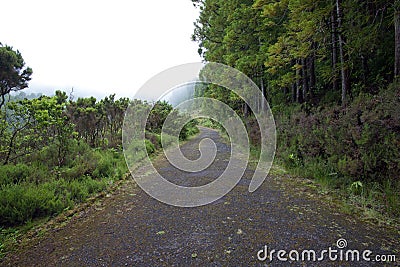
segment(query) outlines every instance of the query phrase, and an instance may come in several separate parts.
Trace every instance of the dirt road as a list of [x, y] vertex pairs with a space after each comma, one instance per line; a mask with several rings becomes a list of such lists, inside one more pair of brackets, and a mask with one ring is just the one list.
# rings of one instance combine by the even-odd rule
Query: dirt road
[[[395, 255], [400, 259], [400, 236], [398, 232], [370, 225], [360, 221], [354, 216], [342, 214], [331, 204], [326, 204], [311, 186], [295, 182], [289, 175], [276, 171], [271, 173], [261, 187], [254, 193], [248, 193], [248, 187], [253, 171], [248, 169], [239, 184], [226, 196], [212, 204], [195, 208], [179, 208], [163, 204], [153, 199], [137, 186], [133, 180], [125, 183], [113, 194], [74, 217], [66, 225], [49, 231], [3, 261], [2, 265], [15, 266], [267, 266], [385, 266], [381, 263], [362, 261], [362, 254], [365, 249], [373, 252], [367, 257], [375, 261], [375, 255]], [[183, 146], [183, 153], [192, 158], [198, 157], [197, 145], [201, 138], [207, 136], [216, 142], [218, 150], [217, 160], [206, 170], [198, 173], [190, 174], [177, 170], [162, 157], [156, 158], [155, 163], [159, 172], [175, 183], [188, 186], [196, 186], [208, 183], [222, 173], [229, 158], [229, 146], [223, 143], [218, 133], [212, 129], [202, 128], [200, 135]], [[328, 252], [331, 246], [331, 256], [340, 259], [340, 252], [345, 257], [347, 250], [360, 250], [360, 262], [355, 262], [342, 260], [330, 261]], [[262, 250], [267, 245], [268, 251], [275, 250], [272, 263], [269, 259], [261, 260], [265, 255]], [[310, 250], [316, 250], [316, 258], [321, 258], [321, 251], [326, 250], [323, 262], [314, 262]], [[340, 250], [337, 246], [338, 239], [345, 239], [348, 245]], [[146, 167], [137, 169], [137, 175], [148, 176]], [[296, 252], [288, 253], [292, 250], [296, 250], [299, 254], [300, 261], [289, 260], [289, 256], [296, 259]], [[278, 259], [278, 250], [285, 250], [288, 254], [280, 256], [284, 261]], [[396, 263], [386, 263], [388, 267]], [[301, 261], [302, 255], [307, 260]]]

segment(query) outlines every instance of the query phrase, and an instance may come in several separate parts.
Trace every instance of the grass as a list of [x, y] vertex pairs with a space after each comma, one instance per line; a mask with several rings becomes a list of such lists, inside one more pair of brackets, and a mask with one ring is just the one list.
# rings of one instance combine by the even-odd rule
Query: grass
[[[118, 185], [120, 180], [127, 176], [128, 170], [123, 153], [114, 149], [93, 149], [84, 144], [71, 149], [75, 152], [68, 161], [68, 165], [61, 167], [53, 166], [45, 159], [51, 154], [48, 150], [36, 157], [34, 161], [29, 164], [22, 164], [0, 166], [0, 259], [17, 247], [20, 239], [33, 229], [39, 229], [53, 218], [69, 217], [78, 208], [87, 204], [89, 200], [100, 197]], [[156, 148], [153, 143], [146, 139], [147, 151], [151, 157], [156, 156], [161, 147]], [[189, 133], [193, 135], [198, 132], [194, 130]]]
[[380, 225], [389, 225], [400, 226], [400, 183], [394, 185], [393, 181], [386, 181], [383, 185], [375, 182], [368, 182], [354, 181], [337, 173], [324, 163], [319, 163], [318, 159], [301, 165], [292, 164], [288, 164], [279, 157], [276, 161], [277, 166], [283, 166], [290, 174], [303, 179], [311, 179], [316, 186], [315, 188], [319, 194], [331, 196], [335, 198], [340, 210], [348, 214], [356, 214], [364, 220], [376, 223]]
[[[400, 180], [396, 183], [387, 179], [382, 185], [375, 182], [362, 183], [358, 181], [354, 181], [347, 177], [341, 175], [322, 160], [316, 158], [311, 161], [304, 163], [289, 154], [288, 158], [282, 158], [282, 156], [276, 156], [274, 164], [270, 171], [270, 174], [277, 175], [283, 175], [289, 173], [297, 177], [313, 180], [313, 184], [307, 184], [306, 187], [313, 187], [320, 195], [328, 195], [335, 198], [340, 210], [350, 214], [355, 213], [360, 214], [361, 217], [369, 221], [379, 222], [379, 224], [400, 225]], [[224, 139], [229, 141], [228, 137], [224, 132], [220, 130], [221, 126], [217, 123], [211, 120], [204, 119], [200, 123], [201, 125], [219, 130]], [[250, 164], [257, 164], [260, 153], [260, 147], [252, 145], [250, 148]]]
[[16, 245], [17, 239], [31, 229], [46, 222], [50, 219], [70, 210], [105, 190], [116, 181], [122, 179], [128, 172], [122, 152], [112, 149], [104, 150], [87, 148], [75, 158], [66, 166], [58, 167], [47, 166], [45, 161], [38, 160], [29, 164], [22, 164], [0, 166], [0, 177], [2, 177], [0, 187], [0, 259]]

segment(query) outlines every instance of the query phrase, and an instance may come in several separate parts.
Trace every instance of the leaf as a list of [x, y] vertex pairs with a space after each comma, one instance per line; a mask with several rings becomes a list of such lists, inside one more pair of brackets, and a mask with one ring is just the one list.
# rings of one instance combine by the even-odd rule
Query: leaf
[[231, 254], [232, 252], [232, 250], [225, 250], [224, 252], [227, 254]]

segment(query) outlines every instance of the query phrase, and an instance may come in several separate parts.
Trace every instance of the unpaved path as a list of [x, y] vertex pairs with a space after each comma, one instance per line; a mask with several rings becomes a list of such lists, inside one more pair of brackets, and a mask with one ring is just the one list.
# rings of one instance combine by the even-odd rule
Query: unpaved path
[[[270, 174], [262, 186], [254, 193], [248, 193], [248, 185], [253, 173], [249, 168], [239, 183], [227, 196], [211, 204], [195, 208], [181, 208], [165, 205], [151, 198], [132, 181], [127, 182], [113, 194], [84, 211], [63, 226], [49, 231], [43, 236], [33, 239], [30, 245], [26, 246], [4, 260], [0, 265], [17, 266], [263, 266], [267, 265], [276, 266], [385, 266], [381, 263], [365, 262], [328, 261], [328, 254], [322, 262], [305, 261], [301, 262], [289, 261], [283, 262], [276, 259], [276, 254], [273, 262], [257, 260], [257, 252], [266, 245], [271, 249], [291, 251], [316, 250], [318, 258], [320, 251], [330, 248], [336, 249], [336, 241], [342, 237], [348, 241], [347, 249], [372, 250], [371, 260], [375, 254], [394, 254], [400, 258], [400, 232], [372, 226], [362, 222], [353, 216], [343, 214], [336, 210], [333, 205], [327, 204], [315, 195], [315, 190], [300, 183], [296, 183], [286, 174]], [[219, 176], [226, 166], [229, 154], [229, 147], [223, 143], [217, 132], [203, 127], [200, 135], [183, 146], [184, 155], [194, 158], [198, 157], [197, 145], [200, 139], [206, 136], [216, 141], [218, 150], [218, 159], [206, 170], [196, 174], [187, 174], [176, 169], [161, 157], [157, 159], [155, 164], [160, 172], [176, 183], [181, 185], [196, 186], [207, 183]], [[137, 170], [138, 175], [147, 176], [146, 167]], [[387, 263], [388, 267], [396, 263]]]

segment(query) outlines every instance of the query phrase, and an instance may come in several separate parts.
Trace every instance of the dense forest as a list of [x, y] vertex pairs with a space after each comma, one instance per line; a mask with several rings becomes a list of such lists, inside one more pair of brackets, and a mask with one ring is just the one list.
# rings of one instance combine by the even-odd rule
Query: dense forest
[[[317, 1], [303, 0], [191, 0], [200, 11], [192, 38], [199, 44], [199, 53], [205, 61], [222, 63], [238, 69], [250, 77], [259, 87], [272, 109], [277, 124], [278, 138], [278, 161], [295, 174], [316, 179], [325, 190], [337, 193], [353, 205], [363, 208], [368, 216], [383, 214], [398, 218], [400, 213], [400, 92], [397, 80], [400, 70], [400, 1], [323, 0]], [[250, 132], [258, 128], [254, 117], [245, 103], [226, 90], [211, 85], [199, 91], [201, 96], [212, 97], [227, 103], [241, 114]], [[253, 134], [251, 140], [256, 147], [258, 141], [257, 134]]]

